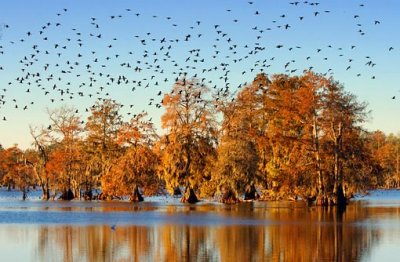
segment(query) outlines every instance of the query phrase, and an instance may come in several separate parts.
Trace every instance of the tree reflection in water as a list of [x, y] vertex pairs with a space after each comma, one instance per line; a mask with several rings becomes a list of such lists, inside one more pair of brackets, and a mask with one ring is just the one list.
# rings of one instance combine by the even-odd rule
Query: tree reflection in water
[[[117, 225], [115, 231], [108, 225], [50, 225], [22, 225], [1, 226], [1, 237], [14, 236], [8, 240], [20, 247], [28, 245], [33, 246], [28, 260], [38, 261], [211, 261], [357, 261], [366, 256], [373, 246], [377, 244], [384, 231], [378, 227], [360, 223], [368, 223], [372, 216], [386, 212], [378, 208], [364, 208], [358, 205], [350, 205], [345, 212], [338, 212], [334, 207], [329, 209], [296, 207], [280, 208], [260, 208], [256, 206], [222, 206], [212, 211], [223, 217], [231, 216], [269, 220], [271, 223], [263, 224], [236, 224], [226, 225], [222, 224], [208, 225], [184, 223], [161, 223], [143, 226], [133, 225]], [[207, 212], [207, 207], [198, 207], [197, 212]], [[398, 219], [400, 215], [398, 211], [389, 215]], [[188, 209], [185, 214], [189, 220], [192, 210]], [[165, 212], [174, 212], [173, 208]]]

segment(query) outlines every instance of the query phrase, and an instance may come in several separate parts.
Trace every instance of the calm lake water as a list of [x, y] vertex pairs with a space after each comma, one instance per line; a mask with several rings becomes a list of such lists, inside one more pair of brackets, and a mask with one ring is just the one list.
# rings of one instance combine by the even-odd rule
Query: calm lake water
[[38, 200], [38, 192], [32, 192], [28, 201], [17, 200], [21, 195], [17, 192], [5, 192], [0, 192], [0, 261], [400, 261], [400, 191], [375, 191], [370, 195], [352, 202], [342, 214], [335, 209], [307, 208], [302, 203], [288, 202], [258, 202], [229, 206], [216, 203], [204, 202], [194, 205], [181, 205], [177, 199], [154, 198], [147, 202], [136, 204], [125, 202], [80, 202], [42, 201]]

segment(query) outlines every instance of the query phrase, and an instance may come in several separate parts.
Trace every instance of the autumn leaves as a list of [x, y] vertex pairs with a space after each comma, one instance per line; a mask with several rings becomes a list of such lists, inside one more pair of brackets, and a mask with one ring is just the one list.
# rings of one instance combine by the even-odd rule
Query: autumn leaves
[[[161, 174], [170, 189], [181, 186], [203, 195], [213, 196], [216, 192], [224, 203], [237, 203], [241, 198], [252, 199], [257, 198], [259, 191], [264, 199], [295, 199], [300, 198], [311, 201], [317, 200], [318, 205], [343, 205], [350, 196], [359, 189], [367, 187], [373, 162], [366, 148], [365, 134], [360, 125], [366, 118], [365, 105], [358, 102], [354, 96], [344, 91], [343, 87], [332, 79], [309, 72], [301, 76], [275, 75], [270, 79], [264, 74], [259, 74], [251, 84], [243, 88], [233, 100], [224, 95], [217, 100], [207, 100], [206, 94], [208, 90], [194, 79], [184, 85], [177, 82], [171, 94], [166, 95], [164, 102], [166, 112], [163, 117], [163, 127], [168, 129], [161, 152], [161, 166], [165, 168]], [[215, 122], [221, 116], [219, 125]], [[184, 200], [190, 196], [189, 192]]]
[[[84, 127], [73, 109], [62, 108], [49, 113], [53, 128], [30, 132], [35, 139], [36, 150], [29, 152], [34, 158], [23, 152], [24, 157], [28, 159], [36, 177], [28, 182], [42, 185], [37, 181], [47, 181], [50, 188], [63, 192], [72, 189], [74, 196], [91, 198], [93, 189], [100, 189], [102, 193], [98, 197], [102, 199], [111, 199], [129, 195], [132, 201], [142, 201], [141, 194], [152, 195], [167, 190], [172, 194], [179, 188], [183, 189], [182, 201], [192, 203], [197, 202], [199, 198], [218, 196], [223, 203], [235, 203], [243, 199], [295, 199], [299, 198], [322, 205], [343, 205], [354, 192], [367, 187], [375, 174], [374, 161], [367, 146], [366, 136], [360, 125], [365, 121], [366, 107], [334, 80], [307, 71], [302, 76], [275, 75], [269, 78], [264, 74], [259, 74], [250, 85], [243, 87], [234, 97], [226, 91], [215, 94], [201, 82], [196, 79], [178, 79], [169, 93], [164, 95], [163, 104], [165, 111], [161, 120], [164, 133], [159, 137], [145, 113], [136, 115], [128, 122], [124, 122], [119, 112], [120, 105], [110, 100], [97, 101]], [[10, 177], [8, 168], [3, 168], [3, 183], [14, 183], [4, 177]]]

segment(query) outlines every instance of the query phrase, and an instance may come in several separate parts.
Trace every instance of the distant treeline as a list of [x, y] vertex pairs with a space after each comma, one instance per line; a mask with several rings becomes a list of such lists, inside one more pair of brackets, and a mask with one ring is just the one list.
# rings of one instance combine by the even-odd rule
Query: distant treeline
[[[269, 78], [266, 74], [258, 74], [253, 82], [240, 88], [236, 94], [230, 93], [228, 88], [209, 89], [203, 80], [182, 78], [177, 80], [170, 92], [164, 95], [162, 102], [165, 111], [161, 119], [163, 134], [158, 135], [146, 112], [134, 115], [128, 122], [124, 121], [120, 113], [122, 105], [111, 99], [98, 100], [91, 108], [91, 115], [83, 122], [76, 109], [64, 107], [47, 111], [51, 124], [46, 127], [30, 127], [34, 148], [22, 151], [17, 146], [0, 150], [0, 178], [3, 185], [20, 188], [25, 198], [28, 187], [36, 185], [43, 189], [43, 199], [50, 199], [52, 192], [62, 192], [61, 199], [83, 198], [112, 199], [129, 195], [132, 201], [142, 201], [142, 194], [147, 196], [158, 194], [166, 189], [171, 194], [179, 194], [182, 188], [182, 201], [193, 203], [200, 198], [218, 197], [224, 203], [236, 203], [243, 199], [255, 199], [260, 198], [265, 200], [300, 199], [319, 205], [344, 205], [355, 193], [378, 187], [399, 187], [399, 137], [378, 132], [366, 132], [362, 127], [368, 116], [365, 103], [358, 102], [355, 96], [345, 91], [342, 85], [333, 79], [311, 72], [305, 72], [302, 76], [274, 75]], [[93, 189], [100, 189], [101, 195], [92, 196]]]

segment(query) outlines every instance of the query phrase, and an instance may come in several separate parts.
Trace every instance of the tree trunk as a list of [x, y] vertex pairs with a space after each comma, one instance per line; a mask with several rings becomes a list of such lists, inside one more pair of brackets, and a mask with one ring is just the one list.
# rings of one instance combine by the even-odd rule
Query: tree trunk
[[48, 183], [48, 180], [46, 183], [42, 184], [42, 200], [49, 200], [50, 198], [50, 191]]
[[343, 187], [342, 185], [339, 185], [336, 191], [335, 196], [335, 203], [338, 207], [339, 208], [345, 207], [347, 204], [347, 200], [344, 194]]
[[316, 199], [316, 205], [319, 206], [328, 206], [329, 204], [329, 200], [327, 196], [323, 194], [318, 194], [317, 198]]
[[48, 196], [47, 198], [46, 195], [46, 190], [42, 185], [42, 200], [49, 200]]
[[132, 195], [130, 198], [130, 201], [135, 202], [140, 202], [144, 201], [144, 199], [139, 190], [139, 187], [136, 185]]
[[69, 188], [68, 190], [64, 191], [62, 195], [60, 197], [61, 200], [66, 200], [68, 201], [74, 199], [74, 195], [71, 189]]
[[76, 181], [75, 179], [71, 179], [70, 184], [72, 186], [72, 190], [75, 197], [79, 199], [81, 199], [80, 189], [79, 185]]
[[342, 150], [342, 138], [343, 126], [340, 121], [336, 130], [333, 122], [331, 123], [333, 146], [334, 168], [333, 173], [333, 177], [332, 181], [333, 187], [332, 192], [330, 189], [328, 194], [320, 181], [318, 181], [320, 186], [321, 184], [323, 192], [322, 193], [319, 189], [316, 201], [316, 205], [323, 206], [330, 206], [335, 205], [339, 208], [344, 208], [347, 204], [347, 200], [343, 188], [343, 174], [341, 158]]
[[82, 197], [81, 195], [81, 191], [80, 187], [76, 187], [74, 190], [74, 193], [75, 197], [79, 199], [80, 201]]
[[316, 163], [317, 179], [317, 193], [316, 204], [318, 205], [325, 206], [329, 203], [327, 203], [327, 198], [325, 190], [321, 165], [321, 161], [319, 144], [319, 140], [317, 122], [316, 115], [314, 115], [313, 120], [313, 139], [314, 155]]
[[264, 184], [264, 186], [266, 190], [269, 189], [269, 185], [268, 181], [269, 181], [267, 169], [267, 160], [266, 151], [264, 148], [262, 151], [262, 169]]
[[189, 186], [187, 186], [185, 190], [185, 192], [181, 199], [181, 202], [185, 203], [194, 204], [198, 202], [200, 202], [199, 201], [193, 189]]
[[173, 195], [174, 197], [177, 196], [181, 196], [182, 194], [181, 190], [180, 189], [178, 185], [177, 187], [175, 187], [173, 191]]
[[335, 137], [334, 150], [334, 158], [335, 162], [334, 167], [334, 179], [333, 200], [333, 204], [342, 207], [346, 206], [347, 202], [343, 189], [343, 173], [341, 159], [341, 155], [340, 157], [342, 146], [342, 125], [343, 124], [339, 123], [338, 131], [338, 135]]
[[48, 200], [50, 196], [49, 195], [49, 194], [46, 189], [44, 185], [42, 185], [42, 200]]
[[225, 190], [225, 191], [221, 199], [221, 202], [225, 204], [235, 204], [240, 202], [240, 201], [237, 197], [235, 193], [231, 190]]
[[257, 200], [259, 198], [259, 194], [258, 194], [256, 189], [254, 185], [253, 185], [247, 190], [246, 191], [244, 196], [244, 200]]
[[22, 195], [22, 200], [26, 200], [27, 196], [27, 192], [26, 187], [23, 187], [22, 189], [23, 197]]
[[90, 183], [86, 180], [85, 183], [85, 192], [83, 194], [83, 198], [86, 200], [92, 200], [93, 198], [92, 188]]
[[93, 199], [93, 195], [91, 190], [86, 190], [83, 194], [84, 201], [85, 200], [91, 200]]

